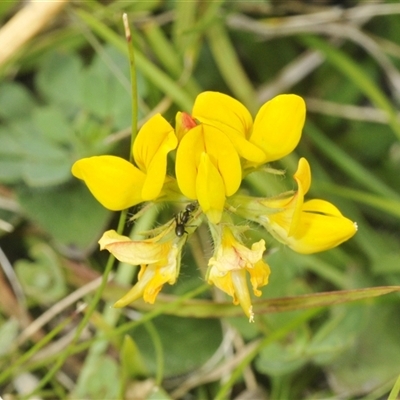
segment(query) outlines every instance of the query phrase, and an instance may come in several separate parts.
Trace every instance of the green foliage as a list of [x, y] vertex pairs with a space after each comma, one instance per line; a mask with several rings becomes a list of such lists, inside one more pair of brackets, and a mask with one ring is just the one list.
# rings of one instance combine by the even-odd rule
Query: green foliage
[[[105, 2], [72, 2], [4, 66], [0, 59], [0, 246], [0, 344], [0, 393], [21, 398], [18, 380], [34, 377], [37, 386], [25, 397], [95, 399], [136, 398], [146, 392], [147, 399], [193, 398], [212, 399], [233, 398], [261, 387], [272, 400], [337, 398], [396, 399], [400, 389], [399, 339], [400, 231], [400, 124], [398, 116], [400, 64], [398, 2], [350, 2], [352, 7], [342, 10], [318, 2], [176, 1], [129, 2], [117, 0]], [[307, 124], [297, 152], [271, 166], [286, 169], [287, 179], [261, 172], [247, 176], [244, 190], [265, 197], [293, 188], [292, 174], [300, 156], [309, 158], [313, 174], [310, 196], [335, 202], [347, 217], [358, 222], [359, 232], [350, 242], [323, 254], [298, 255], [273, 241], [260, 227], [250, 226], [250, 237], [266, 239], [268, 246], [265, 258], [273, 271], [260, 299], [254, 300], [255, 324], [250, 324], [237, 306], [200, 286], [211, 251], [207, 229], [186, 243], [178, 285], [165, 287], [153, 306], [139, 301], [121, 312], [111, 306], [131, 286], [137, 268], [119, 263], [111, 276], [112, 262], [99, 252], [97, 242], [104, 230], [115, 228], [114, 214], [100, 206], [83, 184], [71, 176], [71, 166], [79, 158], [103, 154], [114, 154], [129, 158], [132, 106], [129, 58], [120, 15], [127, 11], [135, 50], [139, 122], [155, 111], [163, 113], [172, 124], [177, 110], [190, 111], [194, 97], [204, 90], [219, 90], [236, 97], [255, 113], [261, 104], [278, 93], [298, 93], [308, 102]], [[175, 210], [154, 207], [132, 224], [124, 224], [124, 233], [133, 237], [174, 216]], [[0, 41], [8, 20], [24, 5], [9, 1], [0, 3]], [[94, 280], [104, 273], [102, 284]]]
[[[159, 334], [164, 357], [164, 377], [166, 378], [189, 373], [194, 370], [202, 366], [216, 351], [221, 341], [221, 328], [217, 321], [213, 320], [188, 318], [181, 318], [170, 316], [161, 316], [154, 320], [154, 324], [156, 329]], [[155, 373], [158, 360], [154, 351], [154, 346], [149, 335], [142, 326], [133, 332], [132, 335], [137, 344], [138, 348], [142, 350], [142, 354], [150, 371]], [[196, 347], [201, 343], [201, 351], [196, 351]]]
[[30, 246], [29, 255], [33, 261], [22, 259], [18, 260], [15, 264], [16, 273], [20, 281], [25, 293], [29, 296], [29, 300], [42, 304], [51, 304], [63, 297], [66, 293], [66, 287], [62, 272], [62, 267], [57, 255], [51, 247], [44, 243], [36, 243]]

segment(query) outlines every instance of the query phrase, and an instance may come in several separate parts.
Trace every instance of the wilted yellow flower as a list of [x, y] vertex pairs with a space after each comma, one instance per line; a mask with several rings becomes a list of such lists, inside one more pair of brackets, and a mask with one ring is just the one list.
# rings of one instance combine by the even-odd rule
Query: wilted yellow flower
[[133, 156], [136, 166], [122, 158], [108, 155], [85, 158], [76, 161], [71, 169], [74, 176], [84, 181], [96, 199], [105, 207], [111, 210], [122, 210], [145, 201], [154, 200], [159, 196], [166, 178], [167, 154], [177, 146], [177, 139], [172, 127], [160, 114], [156, 114], [144, 124], [138, 133], [132, 148]]
[[209, 269], [207, 275], [207, 279], [210, 284], [212, 283], [232, 297], [234, 304], [240, 304], [245, 313], [251, 322], [254, 320], [251, 299], [247, 284], [247, 273], [249, 273], [253, 291], [256, 296], [260, 296], [261, 292], [258, 288], [267, 284], [270, 272], [270, 268], [262, 259], [263, 252], [265, 251], [265, 244], [264, 240], [254, 243], [250, 249], [245, 246], [235, 237], [231, 227], [224, 225], [213, 228], [217, 231], [212, 235], [220, 241], [216, 245], [214, 256], [209, 261]]
[[152, 304], [162, 287], [165, 283], [174, 284], [179, 273], [180, 257], [181, 246], [177, 240], [162, 240], [163, 233], [157, 237], [140, 241], [131, 240], [129, 237], [120, 235], [113, 230], [105, 232], [99, 242], [101, 250], [106, 249], [118, 259], [119, 261], [134, 265], [140, 265], [141, 268], [138, 277], [138, 281], [129, 292], [116, 302], [113, 306], [118, 308], [126, 306], [141, 297], [147, 302]]

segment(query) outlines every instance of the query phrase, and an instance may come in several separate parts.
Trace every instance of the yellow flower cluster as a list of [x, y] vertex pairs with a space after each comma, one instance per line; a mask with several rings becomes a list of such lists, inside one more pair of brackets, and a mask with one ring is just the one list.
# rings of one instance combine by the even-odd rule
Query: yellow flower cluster
[[[235, 304], [239, 304], [252, 322], [253, 318], [251, 299], [247, 284], [247, 272], [256, 297], [261, 295], [259, 288], [267, 284], [270, 270], [262, 257], [266, 247], [263, 240], [253, 244], [250, 249], [243, 244], [239, 230], [231, 221], [226, 209], [263, 226], [279, 241], [300, 253], [311, 253], [333, 248], [354, 235], [357, 229], [356, 224], [344, 217], [333, 204], [319, 199], [303, 201], [311, 183], [311, 172], [307, 159], [301, 158], [294, 178], [297, 184], [297, 191], [284, 193], [275, 198], [255, 198], [238, 193], [243, 177], [267, 163], [277, 160], [292, 152], [300, 140], [306, 113], [305, 104], [302, 98], [293, 94], [277, 96], [263, 105], [253, 120], [246, 107], [232, 97], [216, 92], [203, 92], [196, 99], [191, 115], [179, 112], [176, 117], [175, 130], [159, 113], [148, 120], [139, 131], [132, 148], [134, 164], [115, 156], [96, 156], [78, 160], [72, 167], [73, 176], [83, 180], [97, 200], [109, 210], [123, 210], [139, 203], [183, 200], [188, 203], [187, 209], [175, 218], [175, 231], [172, 224], [166, 224], [160, 234], [140, 242], [107, 230], [99, 242], [102, 249], [107, 249], [120, 261], [141, 266], [138, 283], [114, 305], [121, 308], [141, 297], [152, 304], [165, 282], [173, 285], [179, 273], [181, 252], [186, 234], [190, 234], [201, 224], [203, 214], [207, 218], [214, 243], [214, 255], [209, 261], [207, 280], [231, 296]], [[167, 155], [175, 149], [175, 177], [167, 176]]]

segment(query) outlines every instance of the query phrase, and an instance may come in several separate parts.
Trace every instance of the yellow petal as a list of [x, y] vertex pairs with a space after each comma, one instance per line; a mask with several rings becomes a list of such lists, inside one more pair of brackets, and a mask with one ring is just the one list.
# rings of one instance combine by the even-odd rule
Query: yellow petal
[[193, 117], [206, 126], [212, 126], [217, 129], [229, 138], [238, 154], [242, 157], [256, 163], [261, 163], [265, 158], [265, 153], [255, 145], [249, 142], [248, 138], [252, 129], [252, 118], [248, 110], [237, 100], [227, 95], [217, 92], [203, 92], [196, 98], [192, 113]]
[[200, 122], [207, 121], [219, 122], [228, 129], [235, 131], [242, 136], [245, 137], [251, 132], [252, 124], [252, 119], [251, 115], [244, 105], [243, 105], [237, 100], [225, 94], [217, 92], [206, 91], [198, 95], [195, 101], [192, 113], [193, 117], [199, 120]]
[[298, 185], [302, 187], [303, 196], [304, 195], [308, 192], [311, 185], [311, 171], [310, 166], [308, 162], [305, 158], [301, 157], [299, 161], [297, 170], [295, 174], [294, 175], [295, 180], [297, 181]]
[[142, 265], [138, 278], [138, 282], [133, 287], [130, 291], [115, 303], [114, 307], [118, 308], [123, 307], [143, 296], [144, 301], [153, 304], [158, 294], [165, 283], [174, 284], [176, 280], [178, 272], [177, 265], [177, 258], [179, 250], [177, 246], [170, 246], [169, 251], [166, 258], [164, 258], [157, 262], [146, 266]]
[[142, 171], [146, 172], [153, 159], [154, 155], [163, 147], [163, 151], [174, 149], [177, 145], [177, 138], [173, 135], [169, 135], [174, 132], [174, 131], [171, 125], [160, 114], [156, 114], [145, 123], [139, 131], [134, 141], [132, 150], [135, 162]]
[[207, 153], [219, 172], [224, 182], [226, 196], [231, 196], [237, 191], [241, 183], [242, 177], [242, 171], [239, 157], [234, 147], [227, 137], [221, 133], [218, 129], [210, 126], [204, 126], [203, 131], [206, 149]]
[[332, 204], [323, 200], [314, 199], [304, 203], [301, 219], [297, 229], [293, 236], [288, 238], [288, 245], [297, 252], [307, 254], [328, 250], [337, 246], [352, 237], [357, 232], [357, 225], [347, 218], [343, 216], [337, 208]]
[[197, 171], [200, 161], [200, 156], [205, 150], [204, 139], [203, 137], [202, 126], [199, 125], [188, 131], [181, 141], [177, 150], [176, 161], [176, 175], [178, 184], [181, 191], [185, 196], [191, 199], [197, 199], [196, 188]]
[[[311, 171], [310, 166], [308, 162], [305, 158], [300, 158], [297, 170], [294, 176], [298, 186], [298, 190], [293, 198], [291, 206], [292, 208], [292, 219], [288, 233], [289, 236], [292, 236], [296, 230], [301, 218], [305, 194], [307, 193], [310, 187], [311, 183]], [[289, 206], [287, 211], [289, 211], [290, 206]]]
[[72, 174], [76, 177], [84, 181], [95, 198], [105, 207], [113, 211], [122, 210], [130, 207], [143, 201], [141, 196], [141, 192], [145, 179], [145, 174], [129, 162], [119, 157], [106, 155], [104, 156], [96, 156], [79, 160], [72, 165]]
[[99, 242], [101, 250], [106, 249], [116, 257], [119, 261], [134, 265], [148, 264], [157, 262], [162, 259], [166, 259], [171, 246], [168, 242], [164, 243], [160, 243], [149, 241], [133, 241], [128, 237], [120, 235], [113, 230], [110, 230], [105, 232]]
[[268, 264], [266, 264], [262, 259], [255, 263], [253, 267], [247, 269], [250, 275], [250, 279], [253, 289], [253, 291], [256, 296], [259, 296], [263, 293], [257, 288], [267, 285], [268, 283], [270, 272], [270, 268]]
[[141, 268], [141, 278], [124, 296], [114, 303], [113, 308], [121, 308], [126, 306], [130, 304], [138, 299], [143, 296], [145, 289], [147, 285], [150, 281], [153, 276], [150, 270], [146, 275], [147, 267], [143, 265]]
[[231, 272], [232, 283], [234, 287], [235, 293], [234, 300], [237, 299], [246, 315], [249, 319], [250, 322], [254, 322], [254, 316], [252, 308], [251, 298], [247, 284], [246, 269], [236, 270]]
[[228, 294], [229, 296], [233, 297], [234, 304], [238, 304], [238, 300], [235, 296], [235, 291], [231, 277], [230, 272], [226, 273], [227, 272], [222, 272], [216, 267], [214, 266], [209, 269], [207, 277], [207, 281], [209, 284], [213, 284], [221, 290]]
[[[239, 188], [241, 181], [241, 166], [239, 157], [232, 144], [227, 137], [214, 127], [201, 124], [187, 132], [180, 142], [177, 153], [176, 162], [176, 174], [179, 187], [183, 194], [192, 199], [204, 198], [204, 190], [212, 190], [204, 185], [208, 178], [204, 178], [204, 173], [211, 177], [207, 171], [211, 172], [219, 184], [213, 187], [223, 192], [215, 194], [220, 200], [235, 193]], [[202, 154], [207, 154], [208, 160], [212, 165], [209, 169], [204, 169], [205, 163], [201, 168], [202, 158]], [[199, 195], [197, 182], [202, 191]], [[201, 179], [199, 181], [199, 174], [203, 174]], [[222, 186], [219, 185], [222, 178]]]
[[152, 159], [147, 168], [146, 179], [142, 191], [142, 197], [144, 201], [151, 200], [157, 198], [161, 191], [165, 180], [167, 168], [167, 155], [170, 151], [176, 147], [177, 143], [177, 139], [173, 131], [166, 136], [164, 140], [161, 144], [157, 152], [154, 154]]
[[303, 99], [296, 95], [291, 94], [289, 95], [281, 95], [277, 96], [263, 105], [259, 111], [255, 119], [252, 133], [250, 139], [251, 142], [259, 147], [264, 151], [265, 155], [263, 162], [270, 162], [281, 158], [292, 152], [299, 142], [305, 119], [305, 103]]
[[219, 223], [221, 218], [225, 202], [225, 189], [223, 180], [219, 172], [211, 161], [207, 153], [202, 153], [196, 181], [196, 192], [198, 201], [203, 211], [211, 222], [215, 224]]

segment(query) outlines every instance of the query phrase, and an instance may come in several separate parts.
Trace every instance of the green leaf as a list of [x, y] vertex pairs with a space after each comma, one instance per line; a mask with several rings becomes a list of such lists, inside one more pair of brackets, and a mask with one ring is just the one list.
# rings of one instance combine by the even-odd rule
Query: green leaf
[[0, 159], [0, 182], [7, 184], [13, 184], [17, 183], [21, 180], [22, 176], [23, 165], [20, 160], [14, 158], [4, 157]]
[[[161, 341], [164, 354], [164, 371], [165, 377], [187, 373], [201, 366], [212, 356], [219, 346], [222, 339], [221, 334], [221, 328], [219, 322], [215, 320], [202, 320], [191, 318], [180, 318], [169, 316], [159, 316], [153, 322]], [[131, 335], [139, 347], [148, 367], [154, 374], [157, 369], [155, 353], [152, 342], [145, 328], [139, 326]]]
[[[131, 119], [131, 99], [129, 78], [129, 64], [124, 56], [114, 48], [109, 47], [104, 49], [100, 56], [95, 57], [90, 67], [84, 72], [83, 89], [83, 98], [84, 106], [95, 115], [104, 120], [111, 120], [111, 125], [117, 129], [121, 129], [130, 125]], [[143, 90], [139, 94], [140, 98], [144, 96]], [[143, 84], [140, 88], [144, 89]]]
[[[70, 179], [70, 175], [71, 161], [67, 153], [61, 152], [57, 158], [42, 158], [38, 155], [29, 159], [24, 161], [22, 169], [22, 178], [28, 186], [35, 187], [44, 187], [64, 183]], [[55, 152], [58, 150], [54, 147]]]
[[390, 380], [395, 379], [400, 372], [400, 367], [399, 363], [400, 355], [399, 328], [400, 314], [399, 315], [398, 305], [380, 304], [374, 304], [369, 307], [369, 311], [368, 315], [365, 319], [365, 326], [354, 345], [349, 348], [337, 361], [327, 368], [330, 378], [331, 385], [335, 392], [339, 396], [345, 392], [347, 398], [355, 396], [361, 396], [379, 387]]
[[56, 143], [65, 144], [69, 144], [72, 142], [73, 134], [72, 128], [69, 122], [66, 117], [66, 115], [61, 112], [60, 108], [52, 106], [47, 106], [38, 108], [34, 111], [33, 116], [33, 121], [43, 135], [43, 137], [48, 139]]
[[130, 336], [126, 335], [123, 341], [120, 358], [121, 358], [121, 367], [125, 374], [131, 378], [135, 378], [147, 375], [147, 371], [138, 347], [134, 340]]
[[305, 355], [308, 343], [308, 333], [306, 327], [302, 326], [290, 337], [292, 338], [281, 343], [276, 341], [263, 348], [256, 360], [257, 371], [274, 376], [280, 376], [292, 373], [302, 367], [308, 361]]
[[16, 122], [9, 126], [8, 131], [4, 130], [0, 130], [0, 142], [3, 148], [0, 153], [4, 152], [3, 160], [6, 161], [5, 167], [13, 168], [14, 174], [4, 176], [4, 180], [12, 181], [18, 178], [23, 180], [30, 186], [45, 186], [63, 183], [70, 179], [71, 158], [67, 149], [43, 136], [32, 120], [25, 120]]
[[38, 71], [36, 79], [36, 84], [39, 90], [47, 99], [51, 103], [61, 105], [73, 110], [79, 107], [82, 103], [82, 78], [82, 63], [78, 55], [58, 52], [51, 52], [44, 60]]
[[32, 111], [35, 105], [35, 102], [32, 96], [24, 86], [20, 84], [16, 83], [6, 83], [8, 82], [0, 84], [0, 117], [7, 121], [15, 119], [23, 119], [28, 117]]
[[97, 360], [96, 364], [93, 364], [90, 371], [87, 371], [84, 384], [78, 384], [71, 398], [82, 399], [118, 399], [120, 379], [118, 365], [114, 359], [107, 355], [103, 355]]
[[310, 342], [307, 347], [307, 352], [312, 360], [318, 364], [323, 365], [331, 363], [337, 358], [354, 345], [361, 330], [365, 328], [365, 320], [368, 315], [368, 307], [364, 305], [353, 305], [350, 307], [335, 307], [332, 311], [332, 317], [320, 327]]
[[30, 261], [22, 259], [16, 261], [15, 266], [16, 272], [23, 288], [26, 294], [40, 304], [49, 304], [55, 302], [65, 295], [67, 289], [64, 280], [61, 270], [61, 264], [55, 251], [48, 245], [44, 243], [34, 243], [30, 249], [29, 254], [34, 261]]
[[48, 234], [60, 244], [64, 246], [69, 246], [71, 251], [77, 251], [78, 253], [94, 245], [104, 229], [110, 217], [111, 213], [99, 204], [90, 193], [84, 185], [79, 182], [74, 182], [64, 186], [39, 189], [27, 188], [20, 188], [17, 193], [21, 206], [25, 212], [32, 220], [37, 222]]

